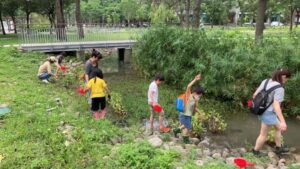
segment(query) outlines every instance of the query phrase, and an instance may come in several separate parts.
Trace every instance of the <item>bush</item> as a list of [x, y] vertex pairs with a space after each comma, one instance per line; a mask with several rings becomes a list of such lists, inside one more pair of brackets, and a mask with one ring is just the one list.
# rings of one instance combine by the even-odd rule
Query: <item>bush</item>
[[226, 130], [227, 124], [221, 115], [213, 110], [211, 111], [204, 112], [202, 109], [201, 111], [196, 113], [192, 119], [193, 131], [192, 131], [194, 135], [198, 137], [201, 136], [204, 132], [208, 131], [214, 133], [220, 133]]
[[295, 104], [300, 101], [300, 90], [293, 90], [299, 82], [300, 58], [299, 41], [295, 38], [284, 39], [280, 38], [275, 38], [267, 39], [258, 44], [245, 35], [236, 31], [216, 31], [206, 32], [202, 30], [197, 30], [172, 27], [161, 27], [157, 28], [149, 29], [139, 40], [136, 46], [136, 52], [134, 58], [136, 67], [143, 72], [146, 76], [151, 77], [158, 72], [162, 72], [166, 77], [166, 82], [179, 88], [183, 87], [200, 71], [203, 75], [203, 79], [201, 82], [206, 89], [208, 95], [222, 101], [229, 101], [233, 102], [237, 105], [243, 105], [251, 96], [262, 80], [269, 77], [275, 68], [287, 67], [295, 74], [286, 87], [287, 97], [285, 107], [288, 113], [294, 115], [298, 114], [300, 105]]

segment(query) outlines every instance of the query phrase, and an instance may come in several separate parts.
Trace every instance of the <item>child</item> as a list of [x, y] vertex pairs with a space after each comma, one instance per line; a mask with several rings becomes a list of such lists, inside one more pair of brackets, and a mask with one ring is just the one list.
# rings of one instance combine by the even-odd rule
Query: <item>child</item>
[[[99, 118], [99, 110], [101, 104], [101, 119], [104, 119], [106, 112], [106, 100], [105, 96], [107, 92], [108, 93], [110, 93], [107, 87], [107, 85], [103, 79], [103, 75], [101, 71], [98, 69], [94, 69], [92, 75], [92, 77], [88, 82], [84, 91], [88, 90], [92, 90], [90, 92], [90, 96], [92, 100], [92, 104], [91, 109], [93, 112], [95, 119], [98, 120]], [[110, 95], [108, 94], [108, 98], [110, 98]]]
[[199, 74], [196, 76], [195, 76], [194, 80], [189, 83], [186, 90], [185, 95], [185, 101], [186, 105], [184, 106], [184, 110], [183, 112], [179, 112], [179, 120], [181, 124], [182, 125], [178, 128], [173, 129], [173, 131], [176, 138], [178, 136], [176, 135], [182, 131], [183, 136], [183, 140], [185, 144], [191, 144], [190, 140], [189, 139], [189, 134], [192, 129], [192, 116], [195, 111], [199, 111], [197, 107], [198, 104], [197, 103], [200, 97], [204, 92], [204, 90], [201, 86], [197, 86], [193, 91], [191, 90], [193, 85], [198, 81], [201, 79], [201, 75]]
[[[153, 133], [153, 125], [154, 115], [154, 111], [153, 107], [156, 105], [160, 105], [158, 103], [158, 86], [164, 81], [164, 77], [161, 75], [156, 75], [154, 81], [153, 80], [149, 86], [148, 93], [148, 102], [150, 109], [150, 135], [154, 134]], [[164, 115], [164, 111], [162, 110], [159, 114], [159, 119], [160, 131], [163, 132], [169, 132], [170, 130], [170, 128], [168, 128], [164, 127], [163, 123]]]

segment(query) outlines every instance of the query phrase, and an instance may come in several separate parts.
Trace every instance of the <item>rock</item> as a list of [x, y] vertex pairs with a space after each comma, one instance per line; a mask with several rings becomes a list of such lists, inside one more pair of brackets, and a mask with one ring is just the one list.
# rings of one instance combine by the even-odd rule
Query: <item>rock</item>
[[133, 141], [136, 142], [140, 142], [144, 139], [140, 138], [137, 138]]
[[300, 115], [297, 115], [296, 119], [299, 120], [300, 120]]
[[234, 161], [235, 157], [230, 157], [226, 158], [225, 162], [226, 160], [226, 164], [230, 165], [234, 165]]
[[203, 166], [204, 164], [205, 163], [201, 160], [196, 160], [195, 163], [197, 166]]
[[174, 149], [175, 150], [181, 154], [183, 154], [183, 155], [187, 154], [186, 150], [181, 146], [175, 146], [173, 147]]
[[193, 144], [186, 144], [184, 145], [185, 149], [190, 150], [195, 148], [197, 147]]
[[208, 139], [205, 139], [199, 143], [198, 146], [203, 147], [208, 147], [210, 144]]
[[198, 138], [190, 138], [190, 140], [193, 144], [198, 145], [200, 141]]
[[242, 148], [238, 149], [238, 151], [240, 154], [244, 154], [248, 152], [247, 151], [245, 148]]
[[278, 156], [273, 152], [269, 152], [268, 155], [268, 156], [270, 160], [272, 165], [277, 165], [279, 160]]
[[175, 142], [171, 141], [170, 143], [169, 141], [169, 146], [175, 146], [177, 144]]
[[165, 143], [164, 145], [163, 143], [163, 147], [165, 150], [169, 150], [170, 148], [169, 144]]
[[208, 149], [204, 149], [203, 151], [203, 155], [204, 157], [211, 156], [211, 151]]
[[292, 148], [289, 148], [290, 153], [293, 153], [298, 150], [294, 147], [290, 147]]
[[254, 168], [255, 169], [264, 169], [264, 167], [259, 165], [255, 165]]
[[300, 163], [300, 155], [296, 154], [294, 154], [294, 157], [296, 161], [296, 163]]
[[222, 158], [221, 153], [215, 153], [211, 156], [215, 159], [221, 159]]
[[109, 160], [111, 158], [109, 156], [105, 156], [101, 159], [105, 160]]
[[154, 147], [160, 147], [161, 146], [163, 142], [159, 137], [156, 136], [151, 138], [147, 141]]
[[226, 148], [225, 147], [222, 153], [222, 157], [225, 158], [227, 158], [229, 155], [230, 154], [228, 149]]
[[275, 165], [269, 164], [267, 168], [268, 169], [277, 169], [277, 167]]
[[202, 158], [203, 156], [203, 151], [201, 149], [197, 149], [195, 150], [198, 158]]

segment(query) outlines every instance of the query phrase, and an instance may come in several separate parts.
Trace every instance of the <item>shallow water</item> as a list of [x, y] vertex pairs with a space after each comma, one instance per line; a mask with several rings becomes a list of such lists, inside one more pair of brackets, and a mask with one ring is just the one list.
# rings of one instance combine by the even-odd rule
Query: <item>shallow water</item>
[[[256, 139], [259, 134], [260, 128], [260, 122], [256, 116], [251, 114], [247, 112], [245, 112], [238, 114], [234, 114], [229, 117], [228, 116], [226, 120], [228, 124], [228, 125], [227, 129], [224, 134], [212, 135], [210, 135], [213, 141], [217, 144], [233, 147], [241, 147], [250, 144], [250, 145], [254, 145]], [[283, 132], [284, 140], [284, 144], [285, 144], [291, 147], [296, 147], [299, 152], [300, 148], [300, 132], [299, 134], [300, 126], [300, 121], [292, 119], [286, 119], [287, 123], [288, 129], [284, 134]]]
[[[213, 142], [218, 146], [235, 148], [236, 147], [243, 147], [247, 145], [254, 145], [256, 139], [259, 134], [260, 128], [260, 122], [256, 116], [246, 111], [246, 112], [235, 113], [226, 117], [226, 121], [228, 125], [226, 131], [222, 134], [213, 134], [209, 135]], [[100, 62], [101, 69], [104, 69], [105, 76], [110, 76], [111, 80], [120, 80], [120, 79], [124, 80], [127, 78], [135, 78], [136, 72], [132, 71], [130, 63], [120, 64], [118, 61], [117, 54], [113, 52], [112, 58], [103, 59]], [[288, 145], [288, 146], [297, 148], [297, 151], [300, 152], [300, 121], [295, 119], [286, 119], [288, 128], [288, 130], [283, 134], [284, 138], [284, 144]], [[144, 121], [144, 125], [149, 127], [149, 123]], [[128, 51], [125, 52], [125, 58], [129, 55]], [[158, 124], [156, 121], [155, 125], [158, 126]]]

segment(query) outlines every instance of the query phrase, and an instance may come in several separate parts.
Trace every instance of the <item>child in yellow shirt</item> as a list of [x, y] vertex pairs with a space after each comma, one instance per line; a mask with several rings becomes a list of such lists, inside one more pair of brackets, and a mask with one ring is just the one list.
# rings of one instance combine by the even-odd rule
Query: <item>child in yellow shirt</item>
[[[106, 112], [106, 93], [109, 94], [109, 91], [107, 85], [103, 79], [103, 75], [101, 71], [102, 70], [96, 69], [92, 72], [92, 77], [88, 82], [86, 86], [85, 91], [87, 90], [91, 90], [90, 95], [91, 100], [92, 98], [92, 104], [91, 109], [93, 112], [95, 119], [98, 120], [99, 118], [99, 110], [101, 105], [101, 119], [104, 119]], [[110, 98], [110, 95], [107, 96]]]

